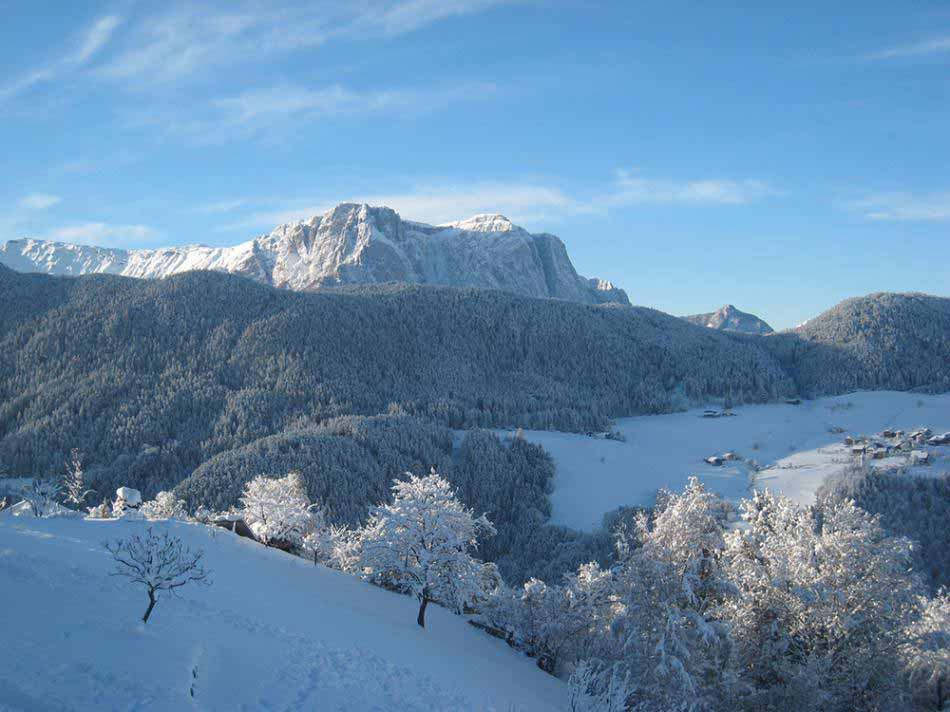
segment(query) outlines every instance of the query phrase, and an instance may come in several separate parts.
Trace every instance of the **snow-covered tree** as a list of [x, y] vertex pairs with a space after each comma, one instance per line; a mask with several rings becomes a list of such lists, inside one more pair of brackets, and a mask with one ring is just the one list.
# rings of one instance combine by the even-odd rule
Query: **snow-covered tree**
[[188, 514], [184, 502], [176, 497], [172, 492], [166, 491], [162, 491], [157, 493], [154, 499], [143, 503], [140, 510], [142, 515], [147, 519], [179, 519], [183, 520], [188, 519]]
[[898, 709], [903, 705], [900, 684], [900, 652], [907, 624], [914, 615], [920, 584], [912, 570], [911, 543], [904, 538], [887, 536], [876, 519], [847, 501], [832, 504], [816, 513], [784, 498], [763, 493], [742, 504], [743, 529], [730, 534], [723, 559], [725, 572], [738, 592], [724, 600], [718, 614], [732, 630], [735, 664], [752, 696], [746, 702], [756, 709], [820, 708], [825, 710]]
[[394, 482], [392, 503], [374, 507], [363, 531], [362, 565], [372, 580], [414, 594], [420, 602], [417, 623], [424, 628], [426, 607], [430, 601], [438, 601], [459, 610], [478, 589], [482, 580], [482, 563], [471, 556], [480, 536], [494, 533], [494, 528], [484, 516], [477, 518], [458, 501], [449, 483], [433, 471], [429, 476], [419, 477], [407, 473], [408, 480]]
[[358, 571], [361, 554], [361, 531], [354, 529], [350, 529], [344, 526], [325, 526], [324, 518], [321, 510], [311, 510], [315, 521], [314, 528], [304, 537], [300, 548], [308, 557], [313, 559], [314, 563], [320, 563], [345, 572], [351, 573]]
[[305, 537], [317, 527], [323, 527], [323, 516], [318, 506], [311, 505], [300, 473], [292, 472], [281, 478], [259, 476], [246, 483], [241, 500], [244, 519], [259, 540], [268, 544], [286, 543], [294, 547], [301, 547]]
[[622, 674], [618, 665], [597, 665], [589, 661], [582, 661], [576, 665], [568, 681], [569, 712], [628, 712], [627, 699], [629, 687], [629, 675]]
[[210, 583], [203, 565], [203, 552], [189, 550], [180, 539], [165, 532], [157, 535], [150, 525], [144, 537], [136, 534], [125, 539], [105, 544], [105, 548], [112, 556], [115, 565], [112, 575], [122, 577], [145, 588], [149, 602], [142, 620], [146, 624], [162, 592], [175, 594], [179, 588], [192, 583]]
[[62, 481], [62, 491], [64, 503], [74, 508], [80, 508], [87, 497], [96, 490], [85, 488], [84, 473], [82, 465], [82, 458], [79, 450], [74, 448], [71, 452], [70, 458], [66, 465], [66, 469]]
[[920, 614], [906, 627], [902, 649], [912, 697], [919, 709], [937, 712], [950, 708], [950, 592], [942, 590], [934, 598], [920, 600]]
[[715, 620], [713, 609], [729, 588], [718, 565], [723, 543], [722, 502], [694, 477], [682, 493], [662, 493], [652, 519], [642, 514], [637, 520], [637, 545], [624, 548], [625, 559], [617, 570], [618, 584], [623, 592], [623, 610], [615, 624], [625, 635], [621, 662], [629, 676], [631, 686], [629, 699], [635, 709], [688, 710], [716, 706], [728, 695], [731, 679], [728, 669], [728, 638], [726, 629]]
[[48, 516], [56, 506], [61, 490], [60, 483], [51, 478], [35, 478], [22, 489], [22, 496], [29, 504], [32, 514], [36, 517]]

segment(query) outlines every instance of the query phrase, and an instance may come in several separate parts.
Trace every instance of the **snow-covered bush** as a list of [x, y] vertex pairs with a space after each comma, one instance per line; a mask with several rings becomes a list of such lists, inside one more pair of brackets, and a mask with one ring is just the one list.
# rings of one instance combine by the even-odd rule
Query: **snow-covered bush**
[[123, 486], [116, 489], [116, 498], [113, 505], [113, 516], [117, 517], [136, 518], [141, 518], [140, 510], [142, 503], [142, 496], [139, 490], [132, 488]]
[[429, 476], [417, 477], [409, 474], [406, 481], [396, 480], [393, 485], [393, 503], [375, 507], [363, 532], [361, 564], [372, 581], [413, 594], [421, 602], [416, 622], [424, 628], [426, 607], [430, 601], [437, 601], [459, 610], [476, 595], [483, 580], [481, 562], [473, 558], [470, 552], [476, 548], [479, 537], [493, 533], [494, 527], [484, 516], [477, 518], [458, 501], [449, 483], [434, 471]]
[[187, 520], [189, 517], [183, 501], [179, 499], [171, 492], [166, 491], [162, 491], [157, 493], [154, 499], [143, 503], [140, 509], [141, 514], [147, 519], [176, 519]]
[[23, 488], [22, 493], [24, 500], [28, 503], [31, 513], [36, 517], [50, 516], [58, 509], [62, 509], [57, 502], [61, 492], [60, 483], [50, 478], [35, 478]]
[[93, 519], [108, 519], [113, 517], [113, 508], [112, 504], [108, 499], [104, 499], [100, 504], [88, 508], [88, 518]]
[[324, 527], [324, 518], [321, 510], [309, 501], [301, 475], [295, 471], [281, 478], [258, 476], [246, 484], [241, 500], [243, 517], [255, 536], [264, 543], [271, 545], [287, 545], [300, 548], [308, 534]]

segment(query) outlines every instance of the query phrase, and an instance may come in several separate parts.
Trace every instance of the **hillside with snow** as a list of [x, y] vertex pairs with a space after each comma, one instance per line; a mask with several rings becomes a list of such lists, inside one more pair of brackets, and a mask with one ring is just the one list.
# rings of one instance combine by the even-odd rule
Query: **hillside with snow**
[[163, 249], [114, 249], [30, 239], [11, 240], [0, 244], [0, 262], [17, 271], [65, 275], [105, 273], [153, 280], [192, 270], [210, 270], [240, 274], [269, 285], [296, 290], [311, 290], [326, 286], [395, 282], [495, 289], [530, 297], [555, 298], [588, 303], [629, 303], [625, 292], [604, 280], [579, 277], [561, 240], [551, 234], [532, 234], [500, 215], [483, 215], [439, 226], [407, 221], [391, 209], [360, 204], [341, 204], [325, 213], [303, 221], [281, 225], [269, 233], [232, 247], [182, 246]]
[[[6, 642], [0, 649], [0, 710], [303, 710], [495, 710], [499, 712], [564, 709], [564, 684], [538, 669], [534, 662], [440, 607], [430, 605], [427, 629], [416, 626], [416, 601], [218, 529], [178, 522], [16, 517], [0, 512], [0, 626]], [[161, 598], [147, 626], [140, 623], [146, 594], [109, 575], [113, 564], [101, 543], [143, 531], [150, 525], [180, 537], [188, 547], [203, 549], [213, 584], [183, 588], [179, 597]]]

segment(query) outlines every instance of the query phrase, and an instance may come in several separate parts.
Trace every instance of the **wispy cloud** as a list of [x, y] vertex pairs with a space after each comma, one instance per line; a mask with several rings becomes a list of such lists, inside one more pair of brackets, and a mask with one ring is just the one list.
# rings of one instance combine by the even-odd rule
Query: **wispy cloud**
[[114, 32], [122, 21], [119, 16], [110, 15], [98, 18], [82, 33], [76, 46], [58, 59], [45, 66], [31, 71], [16, 79], [0, 85], [0, 103], [38, 84], [55, 80], [65, 73], [85, 65], [109, 42]]
[[870, 60], [883, 60], [922, 57], [950, 53], [950, 34], [945, 36], [933, 37], [906, 44], [892, 46], [881, 50], [864, 55], [863, 59]]
[[141, 224], [112, 224], [101, 222], [88, 222], [60, 227], [50, 231], [44, 235], [45, 239], [61, 242], [84, 244], [109, 247], [114, 246], [118, 247], [127, 246], [130, 242], [140, 243], [144, 241], [153, 242], [162, 237], [159, 231], [149, 226]]
[[765, 197], [777, 195], [778, 191], [763, 181], [752, 179], [737, 180], [714, 178], [681, 181], [645, 178], [626, 171], [619, 171], [612, 190], [595, 199], [594, 204], [615, 205], [658, 204], [711, 205], [736, 205], [748, 203]]
[[712, 207], [744, 204], [781, 193], [762, 181], [718, 179], [683, 181], [641, 178], [621, 171], [615, 181], [587, 195], [574, 195], [555, 185], [535, 180], [464, 182], [441, 180], [417, 185], [406, 191], [382, 193], [377, 192], [355, 193], [343, 196], [292, 200], [272, 207], [248, 201], [249, 209], [240, 218], [221, 228], [227, 231], [267, 229], [280, 224], [302, 220], [324, 212], [339, 202], [353, 202], [392, 207], [406, 219], [439, 224], [481, 213], [502, 213], [518, 224], [549, 223], [568, 216], [597, 214], [649, 205], [662, 207], [684, 205]]
[[21, 198], [18, 202], [19, 207], [34, 210], [45, 210], [61, 202], [62, 198], [58, 196], [44, 193], [34, 193]]
[[368, 90], [356, 90], [340, 85], [321, 87], [305, 87], [287, 84], [250, 90], [233, 95], [213, 99], [202, 107], [195, 107], [187, 118], [178, 116], [176, 112], [163, 113], [155, 111], [142, 112], [130, 117], [133, 125], [155, 125], [168, 132], [204, 144], [222, 143], [235, 138], [247, 138], [267, 131], [270, 138], [274, 137], [273, 130], [285, 127], [297, 130], [311, 122], [335, 117], [368, 115], [381, 112], [393, 117], [419, 114], [440, 110], [455, 103], [480, 101], [498, 94], [500, 90], [494, 84], [486, 82], [469, 82], [435, 87]]
[[379, 4], [374, 2], [365, 10], [349, 28], [349, 32], [371, 32], [375, 30], [382, 34], [391, 35], [408, 33], [431, 23], [451, 17], [472, 14], [509, 2], [509, 0], [408, 0], [400, 2]]
[[846, 207], [859, 212], [871, 220], [884, 221], [931, 222], [950, 221], [950, 192], [939, 192], [920, 194], [899, 191], [873, 194], [846, 203]]
[[351, 0], [349, 1], [298, 5], [233, 3], [226, 11], [201, 8], [177, 9], [164, 14], [144, 17], [129, 36], [126, 48], [97, 71], [101, 76], [145, 87], [157, 82], [168, 83], [188, 79], [219, 66], [259, 61], [264, 57], [319, 46], [331, 39], [371, 39], [375, 37], [405, 34], [446, 18], [476, 13], [513, 0]]
[[211, 202], [197, 207], [190, 211], [197, 214], [214, 215], [231, 213], [239, 209], [249, 202], [245, 199], [241, 198]]

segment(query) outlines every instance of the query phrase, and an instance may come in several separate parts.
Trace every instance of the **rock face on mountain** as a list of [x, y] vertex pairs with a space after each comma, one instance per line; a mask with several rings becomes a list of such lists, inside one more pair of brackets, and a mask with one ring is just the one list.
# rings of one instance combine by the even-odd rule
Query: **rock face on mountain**
[[719, 330], [761, 335], [773, 333], [772, 327], [764, 321], [754, 315], [741, 311], [731, 304], [727, 304], [714, 312], [683, 317], [692, 323], [710, 328]]
[[393, 209], [357, 204], [342, 204], [323, 215], [277, 227], [271, 233], [232, 247], [215, 248], [197, 245], [154, 250], [124, 250], [24, 239], [0, 244], [0, 262], [17, 271], [69, 275], [107, 273], [140, 278], [158, 278], [193, 270], [209, 270], [237, 273], [274, 286], [297, 290], [311, 290], [326, 286], [396, 282], [496, 289], [532, 297], [561, 299], [585, 303], [630, 303], [624, 291], [603, 280], [585, 279], [577, 274], [560, 239], [550, 234], [531, 234], [500, 215], [481, 215], [463, 221], [437, 226], [402, 220]]

